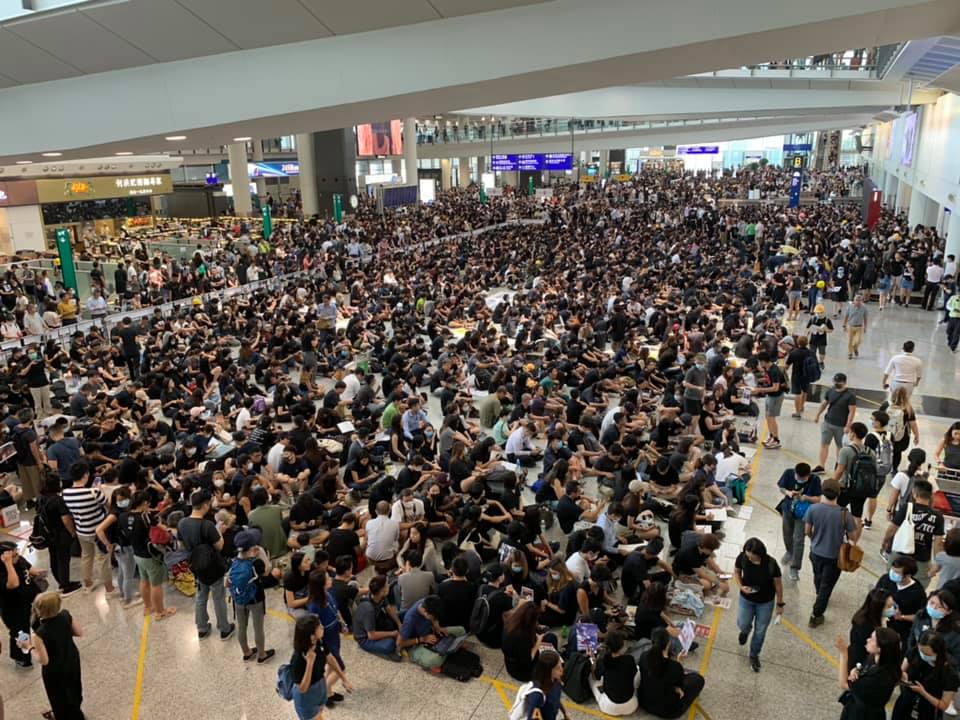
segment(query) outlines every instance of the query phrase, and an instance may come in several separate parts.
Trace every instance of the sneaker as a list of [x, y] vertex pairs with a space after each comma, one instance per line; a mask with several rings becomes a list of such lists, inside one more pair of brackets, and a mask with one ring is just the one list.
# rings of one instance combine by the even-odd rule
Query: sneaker
[[385, 655], [385, 657], [390, 661], [399, 663], [403, 661], [403, 657], [399, 653], [396, 652]]
[[811, 615], [808, 622], [808, 626], [812, 628], [818, 627], [822, 625], [825, 621], [824, 615], [816, 616]]
[[74, 582], [76, 583], [70, 583], [61, 589], [60, 593], [62, 598], [68, 597], [78, 592], [82, 589], [82, 584]]
[[231, 623], [231, 624], [228, 630], [220, 633], [221, 640], [226, 640], [232, 636], [235, 630], [235, 624]]
[[780, 563], [784, 565], [785, 565], [791, 561], [792, 557], [792, 553], [785, 553], [781, 558]]
[[848, 359], [853, 359], [853, 355], [852, 353], [848, 353]]
[[745, 645], [747, 641], [749, 636], [749, 632], [745, 632], [741, 631], [738, 636], [738, 642], [741, 646]]
[[793, 567], [788, 570], [788, 578], [792, 581], [796, 582], [799, 581], [799, 571]]
[[958, 714], [953, 702], [951, 702], [951, 703], [948, 707], [944, 712], [948, 715], [952, 716], [956, 716]]
[[859, 357], [859, 350], [857, 349], [854, 350], [854, 355], [855, 357]]
[[257, 659], [258, 664], [263, 664], [269, 661], [275, 654], [275, 649], [270, 649], [265, 652], [264, 656]]
[[802, 419], [802, 414], [800, 413], [792, 413], [791, 416], [792, 418], [797, 419]]
[[780, 449], [782, 446], [779, 440], [774, 440], [773, 442], [764, 444], [764, 448], [772, 450], [773, 449]]
[[863, 529], [867, 530], [872, 528], [872, 520], [864, 519], [863, 522]]
[[825, 470], [823, 466], [818, 464], [817, 466], [813, 468], [811, 472], [814, 473], [821, 473], [825, 471]]
[[756, 673], [760, 672], [761, 665], [758, 657], [752, 655], [749, 660], [751, 669]]
[[331, 702], [335, 703], [344, 701], [345, 697], [339, 693], [333, 693], [328, 696], [328, 702]]
[[882, 559], [883, 559], [885, 564], [889, 564], [890, 560], [890, 554], [884, 550], [880, 550], [879, 554]]
[[200, 631], [198, 631], [198, 638], [201, 640], [205, 639], [210, 636], [212, 630], [208, 628], [208, 629]]

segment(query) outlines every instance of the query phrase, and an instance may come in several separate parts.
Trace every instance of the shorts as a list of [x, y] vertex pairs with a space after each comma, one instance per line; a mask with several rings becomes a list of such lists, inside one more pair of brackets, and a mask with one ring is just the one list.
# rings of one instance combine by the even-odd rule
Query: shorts
[[784, 400], [784, 396], [782, 394], [777, 396], [769, 395], [765, 398], [765, 416], [774, 418], [779, 417]]
[[911, 291], [914, 289], [914, 283], [912, 279], [908, 279], [904, 278], [901, 282], [900, 286], [902, 290]]
[[821, 426], [821, 446], [829, 446], [833, 441], [839, 449], [843, 444], [844, 428], [823, 422]]
[[692, 416], [698, 416], [702, 414], [702, 405], [700, 399], [684, 398], [683, 401], [683, 412], [691, 415]]
[[878, 283], [877, 287], [878, 291], [882, 292], [886, 292], [890, 290], [892, 283], [889, 278], [882, 278]]
[[863, 517], [863, 511], [867, 498], [858, 498], [854, 499], [849, 497], [842, 491], [836, 503], [841, 507], [849, 506], [851, 515], [858, 519]]
[[800, 301], [802, 295], [801, 291], [790, 291], [787, 293], [788, 299], [792, 302], [796, 302]]
[[156, 587], [163, 585], [166, 581], [168, 577], [167, 569], [163, 562], [154, 558], [144, 558], [137, 556], [135, 560], [141, 579], [147, 581], [151, 586]]
[[293, 702], [295, 711], [299, 720], [313, 720], [325, 706], [328, 698], [327, 690], [325, 680], [322, 679], [311, 685], [306, 693], [300, 691], [298, 684], [294, 686], [293, 695]]
[[802, 393], [809, 393], [810, 389], [810, 383], [794, 376], [791, 376], [791, 394], [798, 395]]

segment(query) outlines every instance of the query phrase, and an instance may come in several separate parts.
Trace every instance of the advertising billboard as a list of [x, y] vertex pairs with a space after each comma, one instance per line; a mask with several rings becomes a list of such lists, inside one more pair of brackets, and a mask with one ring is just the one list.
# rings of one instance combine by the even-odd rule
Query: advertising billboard
[[403, 122], [398, 119], [385, 122], [369, 123], [356, 125], [357, 155], [361, 157], [369, 157], [395, 155], [403, 155]]

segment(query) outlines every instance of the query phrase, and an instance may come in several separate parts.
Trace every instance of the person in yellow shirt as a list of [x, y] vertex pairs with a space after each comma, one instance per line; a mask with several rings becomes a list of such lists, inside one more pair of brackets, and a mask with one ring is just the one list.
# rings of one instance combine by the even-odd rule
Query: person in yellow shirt
[[61, 296], [57, 306], [57, 310], [64, 325], [75, 324], [77, 323], [78, 310], [77, 303], [72, 290], [68, 288]]

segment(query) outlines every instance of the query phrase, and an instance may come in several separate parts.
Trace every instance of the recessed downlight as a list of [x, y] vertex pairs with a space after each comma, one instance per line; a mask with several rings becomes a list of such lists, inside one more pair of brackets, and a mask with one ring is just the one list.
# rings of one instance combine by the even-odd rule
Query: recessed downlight
[[61, 157], [63, 153], [59, 152], [45, 152], [41, 154], [44, 157]]
[[249, 137], [237, 137], [232, 140], [235, 142], [247, 142], [251, 140], [253, 138]]
[[179, 141], [186, 140], [188, 136], [182, 135], [174, 135], [172, 136], [167, 136], [166, 135], [165, 140], [170, 141]]
[[130, 156], [134, 154], [132, 151], [119, 151], [121, 152], [116, 152], [115, 155], [120, 156]]
[[31, 160], [21, 160], [16, 162], [17, 165], [24, 165], [31, 164], [34, 162]]

